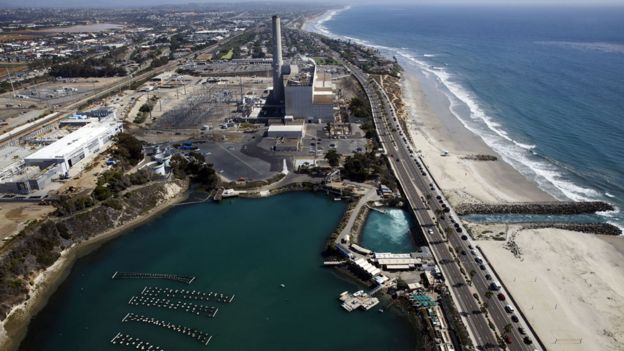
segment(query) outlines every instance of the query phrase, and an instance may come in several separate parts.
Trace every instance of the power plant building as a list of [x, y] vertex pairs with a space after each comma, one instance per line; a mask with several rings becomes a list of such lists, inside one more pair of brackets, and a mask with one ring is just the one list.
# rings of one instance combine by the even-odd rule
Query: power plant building
[[308, 121], [334, 121], [334, 95], [335, 87], [328, 72], [320, 72], [315, 62], [311, 58], [298, 57], [294, 58], [289, 65], [284, 65], [282, 55], [281, 28], [279, 16], [272, 16], [272, 23], [272, 72], [273, 82], [272, 99], [275, 104], [284, 104], [286, 116], [290, 116]]
[[285, 83], [284, 91], [285, 97], [285, 114], [300, 119], [304, 119], [308, 121], [315, 121], [319, 120], [325, 122], [334, 121], [334, 92], [335, 88], [329, 73], [325, 72], [319, 72], [317, 65], [312, 59], [300, 57], [289, 65], [290, 70], [289, 74], [283, 76]]

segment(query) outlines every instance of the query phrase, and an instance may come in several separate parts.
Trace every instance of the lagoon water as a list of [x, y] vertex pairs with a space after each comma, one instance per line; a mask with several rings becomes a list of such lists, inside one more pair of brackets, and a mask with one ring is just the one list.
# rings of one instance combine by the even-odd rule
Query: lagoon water
[[361, 234], [360, 242], [363, 247], [378, 252], [407, 253], [417, 251], [414, 242], [410, 228], [414, 224], [411, 216], [405, 211], [401, 209], [391, 208], [385, 208], [383, 213], [375, 211], [370, 211]]
[[[321, 250], [326, 239], [338, 222], [345, 206], [318, 194], [292, 193], [259, 200], [240, 199], [176, 207], [162, 216], [115, 239], [77, 262], [69, 276], [42, 311], [34, 320], [20, 350], [85, 350], [112, 351], [126, 348], [109, 342], [117, 332], [127, 333], [168, 350], [404, 350], [419, 349], [417, 335], [402, 316], [394, 312], [358, 311], [347, 313], [340, 307], [338, 296], [342, 291], [359, 289], [357, 285], [343, 279], [331, 270], [321, 267]], [[233, 304], [203, 303], [220, 307], [215, 319], [157, 308], [130, 306], [127, 302], [131, 296], [139, 293], [145, 286], [153, 286], [217, 291], [237, 295]], [[205, 347], [187, 337], [165, 329], [141, 324], [122, 323], [121, 319], [130, 311], [206, 331], [214, 336], [209, 346]], [[114, 271], [172, 273], [197, 276], [196, 282], [188, 285], [165, 281], [145, 280], [111, 280]]]

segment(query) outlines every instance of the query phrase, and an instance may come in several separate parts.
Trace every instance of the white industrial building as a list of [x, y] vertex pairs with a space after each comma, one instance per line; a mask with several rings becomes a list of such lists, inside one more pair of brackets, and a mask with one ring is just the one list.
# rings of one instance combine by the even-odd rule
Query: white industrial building
[[335, 88], [329, 73], [325, 72], [319, 72], [315, 63], [311, 58], [301, 58], [290, 65], [290, 72], [283, 77], [285, 84], [284, 90], [285, 102], [285, 114], [309, 121], [316, 121], [320, 120], [324, 122], [334, 121], [334, 92]]
[[34, 153], [24, 158], [24, 162], [26, 166], [37, 166], [42, 169], [47, 168], [51, 165], [56, 164], [60, 166], [59, 171], [62, 174], [68, 174], [69, 170], [76, 165], [82, 160], [93, 154], [97, 154], [109, 146], [112, 138], [117, 134], [122, 131], [122, 124], [115, 121], [108, 121], [106, 122], [93, 122], [40, 149]]
[[267, 137], [278, 138], [300, 139], [305, 136], [305, 125], [302, 124], [298, 125], [270, 125], [267, 133]]

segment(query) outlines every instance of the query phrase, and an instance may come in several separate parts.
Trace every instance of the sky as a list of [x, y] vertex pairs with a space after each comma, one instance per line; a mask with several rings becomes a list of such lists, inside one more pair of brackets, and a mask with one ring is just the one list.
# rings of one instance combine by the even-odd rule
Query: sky
[[[151, 6], [168, 4], [211, 3], [260, 2], [267, 2], [265, 0], [174, 0], [0, 0], [0, 7], [97, 7], [142, 6]], [[364, 2], [377, 4], [381, 1], [385, 3], [433, 4], [438, 4], [443, 3], [447, 4], [468, 5], [474, 4], [503, 5], [545, 5], [550, 6], [555, 5], [566, 6], [571, 5], [575, 6], [582, 5], [613, 5], [624, 6], [624, 0], [395, 0], [387, 1], [383, 0], [366, 0], [362, 1], [352, 0], [305, 0], [303, 3], [307, 4], [314, 3], [334, 5], [347, 4], [349, 3], [360, 4]], [[273, 0], [270, 2], [284, 2], [297, 3], [297, 0]]]

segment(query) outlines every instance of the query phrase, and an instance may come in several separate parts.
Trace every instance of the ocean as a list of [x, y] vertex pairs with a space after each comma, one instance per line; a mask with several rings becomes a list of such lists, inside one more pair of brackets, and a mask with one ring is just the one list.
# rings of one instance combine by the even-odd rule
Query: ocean
[[[228, 350], [421, 350], [420, 338], [404, 317], [390, 309], [383, 313], [374, 310], [345, 312], [340, 305], [339, 294], [345, 290], [356, 291], [362, 287], [338, 275], [334, 270], [323, 267], [321, 254], [325, 242], [340, 220], [345, 205], [320, 194], [304, 193], [291, 193], [263, 199], [235, 199], [176, 207], [161, 216], [109, 242], [94, 252], [78, 260], [67, 277], [42, 311], [36, 316], [20, 349], [41, 351], [82, 350], [114, 351], [130, 348], [111, 344], [110, 340], [120, 331], [167, 350]], [[199, 303], [220, 308], [214, 318], [161, 308], [128, 305], [130, 297], [139, 294], [147, 286], [152, 286], [235, 294], [232, 304], [199, 301]], [[130, 312], [201, 330], [213, 336], [207, 347], [188, 337], [160, 327], [136, 323], [122, 323], [122, 318]], [[111, 280], [115, 271], [166, 273], [196, 276], [196, 281], [189, 285], [169, 281], [129, 279]]]
[[388, 56], [395, 56], [407, 71], [438, 82], [450, 103], [450, 110], [469, 130], [478, 135], [508, 163], [548, 193], [561, 200], [602, 200], [616, 205], [616, 211], [601, 213], [601, 219], [624, 228], [624, 131], [624, 7], [502, 7], [390, 5], [363, 5], [332, 12], [310, 27], [315, 31], [373, 46]]

